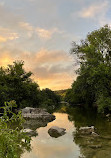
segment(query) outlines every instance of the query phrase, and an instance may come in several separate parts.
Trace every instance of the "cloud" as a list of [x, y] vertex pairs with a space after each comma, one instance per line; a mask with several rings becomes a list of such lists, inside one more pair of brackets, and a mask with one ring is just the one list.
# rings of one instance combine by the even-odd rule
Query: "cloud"
[[[95, 2], [95, 0], [92, 4], [88, 5], [85, 3], [87, 2], [86, 0], [84, 4], [83, 2], [83, 6], [85, 7], [81, 7], [83, 8], [79, 11], [75, 12], [74, 11], [71, 15], [72, 18], [75, 19], [82, 18], [81, 21], [83, 18], [84, 22], [82, 20], [83, 25], [86, 19], [87, 20], [93, 20], [94, 25], [98, 26], [96, 25], [102, 26], [106, 24], [110, 24], [111, 22], [111, 20], [108, 15], [108, 12], [110, 8], [110, 1], [106, 0], [105, 2], [105, 0], [103, 1], [99, 0], [101, 1], [96, 2], [98, 1]], [[86, 21], [86, 23], [88, 22], [90, 21]], [[92, 21], [91, 22], [92, 24]], [[89, 28], [89, 25], [88, 26]]]
[[[41, 89], [42, 88], [50, 88], [54, 90], [55, 89], [62, 89], [69, 88], [73, 80], [73, 62], [69, 55], [65, 52], [60, 50], [56, 51], [51, 50], [51, 51], [44, 49], [42, 49], [38, 52], [33, 53], [31, 52], [22, 52], [18, 50], [11, 50], [4, 48], [0, 48], [0, 50], [2, 53], [0, 55], [0, 66], [7, 66], [8, 64], [12, 64], [13, 61], [22, 59], [25, 63], [25, 67], [26, 71], [31, 71], [35, 74], [32, 77], [33, 80], [39, 83]], [[14, 53], [15, 51], [16, 53], [16, 54]]]
[[13, 63], [14, 59], [13, 58], [10, 54], [9, 52], [5, 51], [4, 52], [0, 54], [0, 66], [1, 66], [8, 67], [6, 66], [10, 63]]
[[65, 61], [69, 61], [69, 56], [65, 51], [59, 50], [52, 50], [42, 49], [36, 54], [36, 58], [34, 58], [38, 61], [40, 62], [38, 63], [52, 63]]
[[[22, 17], [22, 12], [17, 14], [17, 11], [15, 14], [15, 9], [18, 7], [16, 6], [9, 9], [7, 6], [10, 5], [6, 2], [9, 5], [4, 5], [0, 5], [0, 16], [1, 20], [0, 25], [0, 65], [2, 66], [6, 66], [13, 63], [13, 61], [17, 60], [21, 60], [25, 61], [25, 67], [26, 71], [30, 71], [30, 70], [35, 74], [31, 77], [39, 83], [40, 87], [45, 88], [47, 87], [53, 89], [62, 89], [69, 88], [73, 79], [73, 62], [69, 55], [62, 49], [66, 50], [67, 45], [69, 45], [68, 40], [72, 38], [72, 37], [73, 36], [69, 37], [70, 33], [69, 34], [60, 27], [61, 29], [55, 25], [58, 19], [59, 18], [56, 19], [57, 8], [51, 0], [48, 0], [48, 2], [47, 7], [44, 2], [45, 1], [39, 2], [41, 1], [35, 1], [30, 7], [35, 6], [35, 3], [39, 5], [36, 5], [39, 11], [35, 12], [34, 10], [35, 15], [35, 17], [37, 13], [37, 19], [40, 14], [46, 24], [45, 26], [35, 22], [35, 23], [30, 20], [30, 19]], [[46, 18], [44, 20], [44, 15], [46, 16], [45, 17], [49, 15], [50, 13], [50, 19], [52, 24], [54, 20], [54, 25], [50, 25]], [[51, 12], [55, 14], [55, 15], [51, 14]], [[24, 2], [26, 5], [26, 0]], [[15, 5], [16, 1], [14, 4]], [[24, 3], [23, 6], [24, 8]], [[24, 12], [26, 11], [25, 9]]]
[[[33, 62], [33, 64], [32, 69], [30, 65], [30, 67], [34, 73], [34, 77], [33, 75], [34, 80], [38, 81], [38, 84], [39, 82], [41, 88], [45, 88], [48, 87], [52, 89], [62, 89], [69, 88], [72, 82], [73, 77], [73, 62], [72, 60], [66, 52], [62, 51], [50, 51], [43, 49], [42, 49], [33, 56], [31, 55], [30, 57], [31, 61], [27, 61], [31, 63], [29, 64], [32, 65], [31, 62]], [[29, 60], [29, 57], [28, 58]]]
[[32, 27], [29, 23], [23, 22], [19, 22], [19, 26], [25, 29], [25, 30], [32, 31], [33, 31], [33, 25]]
[[39, 37], [45, 39], [50, 39], [53, 33], [52, 31], [46, 30], [41, 28], [37, 28], [36, 30]]
[[14, 32], [12, 32], [8, 29], [4, 28], [0, 28], [0, 42], [5, 42], [9, 40], [14, 40], [18, 38], [19, 38], [19, 34]]
[[92, 5], [88, 7], [83, 9], [83, 10], [79, 12], [79, 16], [83, 18], [94, 18], [102, 13], [104, 13], [105, 11], [105, 14], [108, 8], [108, 4], [109, 5], [108, 1], [104, 1], [103, 3], [98, 3], [92, 4]]
[[19, 21], [22, 20], [23, 20], [22, 17], [19, 16], [10, 11], [7, 7], [0, 5], [0, 20], [1, 18], [0, 26], [4, 27], [2, 28], [7, 28], [8, 26], [8, 29], [14, 29], [12, 30], [17, 29], [18, 29], [19, 25]]
[[[29, 37], [28, 38], [32, 36], [30, 35], [32, 35], [34, 31], [34, 27], [24, 19], [24, 17], [14, 13], [15, 12], [11, 12], [13, 11], [11, 10], [4, 5], [5, 6], [1, 5], [0, 6], [0, 16], [1, 20], [0, 25], [0, 30], [3, 30], [3, 32], [14, 33], [13, 35], [14, 37], [16, 32], [16, 34], [20, 34], [22, 38], [23, 37], [27, 37], [25, 38]], [[1, 31], [0, 33], [1, 35]], [[11, 39], [13, 39], [12, 37]]]
[[56, 28], [51, 29], [49, 30], [41, 28], [38, 27], [36, 30], [37, 34], [41, 39], [45, 39], [46, 40], [51, 39], [53, 34], [56, 33], [62, 33], [62, 31], [60, 31]]

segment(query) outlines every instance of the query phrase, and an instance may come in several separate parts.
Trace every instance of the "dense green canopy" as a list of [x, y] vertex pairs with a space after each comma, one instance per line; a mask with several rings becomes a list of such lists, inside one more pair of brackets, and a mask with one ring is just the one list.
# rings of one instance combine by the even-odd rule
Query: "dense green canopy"
[[73, 43], [73, 48], [71, 49], [71, 53], [76, 55], [80, 64], [80, 67], [77, 72], [78, 74], [77, 80], [72, 84], [72, 88], [71, 89], [67, 91], [66, 100], [73, 104], [83, 104], [88, 105], [90, 106], [95, 104], [98, 108], [98, 112], [103, 112], [111, 110], [111, 28], [107, 25], [105, 25], [105, 26], [88, 34], [85, 40], [82, 40], [78, 45], [77, 43]]
[[[46, 89], [46, 90], [41, 91], [38, 84], [31, 79], [32, 72], [26, 72], [23, 67], [24, 66], [24, 62], [22, 61], [17, 61], [12, 64], [13, 65], [8, 65], [7, 68], [1, 67], [0, 70], [0, 106], [4, 104], [5, 101], [8, 101], [15, 100], [19, 108], [22, 108], [27, 106], [38, 107], [42, 106], [47, 108], [49, 105], [50, 103], [50, 106], [57, 105], [60, 100], [60, 99], [53, 91], [49, 90]], [[50, 96], [49, 94], [50, 92]]]

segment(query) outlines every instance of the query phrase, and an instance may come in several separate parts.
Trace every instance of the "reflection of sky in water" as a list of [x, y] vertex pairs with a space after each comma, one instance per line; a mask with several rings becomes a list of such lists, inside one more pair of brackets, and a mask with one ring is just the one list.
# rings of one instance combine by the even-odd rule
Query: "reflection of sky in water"
[[[73, 141], [74, 137], [73, 139], [72, 132], [76, 131], [73, 123], [69, 122], [67, 114], [56, 113], [53, 115], [56, 115], [56, 120], [47, 124], [49, 125], [46, 127], [42, 127], [38, 129], [37, 128], [38, 135], [37, 137], [33, 137], [32, 140], [31, 144], [32, 146], [32, 151], [29, 153], [25, 152], [22, 158], [78, 158], [80, 154], [79, 148]], [[53, 138], [49, 136], [48, 131], [48, 129], [52, 126], [58, 126], [62, 128], [66, 128], [66, 134], [58, 138]]]

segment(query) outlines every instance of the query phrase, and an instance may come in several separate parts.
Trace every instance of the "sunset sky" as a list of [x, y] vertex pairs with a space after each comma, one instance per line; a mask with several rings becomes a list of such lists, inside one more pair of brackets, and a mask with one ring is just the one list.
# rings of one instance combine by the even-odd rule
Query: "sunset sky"
[[27, 71], [30, 70], [34, 73], [33, 78], [40, 86], [40, 88], [45, 88], [47, 87], [53, 90], [63, 89], [70, 88], [71, 84], [76, 78], [76, 74], [74, 73], [74, 69], [76, 69], [75, 60], [69, 53], [71, 46], [72, 41], [79, 41], [80, 39], [84, 39], [88, 32], [90, 32], [106, 24], [111, 24], [111, 1], [109, 0], [61, 0], [0, 0], [0, 66], [5, 66], [12, 63], [16, 60], [23, 60], [25, 63], [25, 68]]

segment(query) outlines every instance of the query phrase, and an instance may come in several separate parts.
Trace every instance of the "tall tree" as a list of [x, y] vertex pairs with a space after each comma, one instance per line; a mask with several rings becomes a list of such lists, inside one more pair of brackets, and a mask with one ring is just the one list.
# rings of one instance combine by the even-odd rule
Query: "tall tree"
[[32, 82], [31, 78], [32, 72], [26, 72], [23, 67], [24, 66], [24, 62], [22, 61], [17, 61], [12, 64], [14, 65], [8, 65], [7, 68], [0, 67], [0, 100], [1, 100], [0, 104], [2, 105], [5, 101], [9, 101], [14, 100], [16, 101], [19, 107], [28, 106], [37, 106], [38, 103], [39, 87], [37, 83]]
[[111, 110], [111, 28], [107, 25], [105, 25], [105, 26], [88, 34], [85, 40], [83, 40], [78, 44], [73, 42], [73, 46], [71, 50], [71, 53], [77, 55], [79, 63], [80, 63], [80, 67], [78, 70], [78, 75], [77, 79], [72, 85], [72, 89], [69, 93], [69, 94], [75, 98], [76, 99], [73, 99], [72, 103], [81, 102], [86, 103], [90, 105], [94, 103], [97, 105], [99, 112], [103, 112], [109, 110]]

